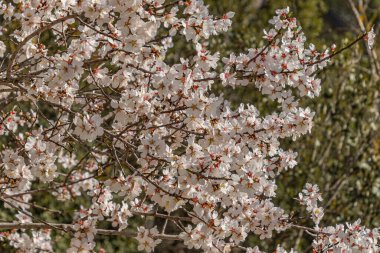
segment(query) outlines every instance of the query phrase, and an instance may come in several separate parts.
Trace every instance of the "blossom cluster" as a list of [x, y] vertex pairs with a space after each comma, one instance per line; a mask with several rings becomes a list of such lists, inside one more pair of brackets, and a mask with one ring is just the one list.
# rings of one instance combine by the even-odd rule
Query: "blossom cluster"
[[319, 192], [319, 188], [317, 185], [313, 185], [309, 183], [307, 183], [301, 193], [299, 193], [299, 200], [302, 205], [306, 205], [307, 209], [317, 227], [323, 217], [324, 213], [324, 211], [322, 207], [318, 207], [318, 202], [323, 200], [321, 195]]
[[[10, 32], [11, 43], [0, 42], [0, 57], [5, 59], [5, 67], [0, 68], [0, 105], [4, 108], [0, 120], [0, 140], [5, 140], [0, 156], [0, 199], [7, 208], [33, 218], [37, 193], [51, 194], [57, 201], [77, 203], [82, 200], [83, 206], [78, 210], [64, 210], [72, 216], [72, 222], [60, 230], [73, 236], [67, 252], [94, 252], [97, 234], [134, 236], [139, 244], [138, 249], [150, 252], [164, 239], [182, 240], [189, 249], [200, 249], [205, 252], [228, 252], [235, 247], [240, 247], [250, 233], [263, 240], [292, 227], [290, 216], [272, 200], [276, 197], [276, 179], [281, 173], [296, 166], [296, 152], [279, 147], [281, 140], [287, 138], [295, 140], [311, 131], [314, 111], [300, 106], [300, 99], [318, 97], [321, 87], [316, 72], [324, 68], [332, 55], [329, 49], [319, 53], [313, 44], [306, 44], [306, 38], [297, 20], [289, 14], [289, 8], [278, 10], [270, 23], [271, 28], [264, 32], [265, 46], [223, 56], [211, 50], [208, 38], [228, 31], [234, 14], [230, 12], [220, 17], [213, 16], [202, 0], [171, 1], [159, 0], [86, 0], [82, 1], [68, 0], [55, 1], [14, 0], [0, 3], [0, 17], [7, 21], [0, 29]], [[354, 248], [377, 249], [378, 232], [362, 229], [338, 227], [320, 228], [313, 245], [315, 249], [333, 244], [335, 248], [350, 250], [350, 241], [355, 240]], [[233, 105], [221, 95], [212, 94], [212, 87], [219, 84], [234, 87], [250, 85], [278, 104], [278, 109], [264, 115], [252, 104]], [[37, 228], [61, 229], [47, 222], [33, 225], [33, 234], [15, 230], [0, 237], [22, 252], [35, 252], [34, 245], [39, 244], [47, 252], [54, 252], [50, 234]], [[319, 224], [324, 211], [316, 205], [321, 199], [317, 186], [308, 185], [299, 196], [315, 223]], [[129, 221], [138, 216], [152, 216], [170, 223], [177, 229], [167, 234], [166, 228], [133, 227]], [[191, 56], [168, 60], [177, 37], [189, 42], [192, 52]], [[12, 21], [19, 24], [15, 31], [10, 28]], [[261, 252], [257, 248], [247, 248], [246, 252]], [[51, 37], [45, 42], [42, 33]], [[106, 230], [107, 222], [114, 230]], [[286, 252], [279, 246], [277, 252]]]
[[155, 227], [151, 229], [147, 229], [144, 227], [139, 227], [138, 230], [137, 239], [139, 243], [138, 250], [141, 251], [152, 252], [154, 249], [162, 240], [158, 239], [155, 239], [155, 235], [156, 237], [159, 233], [156, 227]]
[[336, 227], [330, 226], [322, 229], [322, 233], [313, 241], [313, 247], [317, 250], [323, 251], [338, 252], [346, 252], [350, 253], [359, 252], [379, 252], [378, 241], [380, 236], [379, 232], [377, 228], [373, 229], [369, 229], [361, 225], [360, 224], [360, 219], [352, 224], [347, 224], [345, 225], [341, 224], [334, 226]]

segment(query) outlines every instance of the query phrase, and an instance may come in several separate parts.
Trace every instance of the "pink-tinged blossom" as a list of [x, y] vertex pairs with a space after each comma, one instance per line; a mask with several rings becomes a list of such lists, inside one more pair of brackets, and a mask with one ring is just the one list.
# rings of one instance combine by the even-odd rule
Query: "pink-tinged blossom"
[[153, 252], [154, 248], [159, 244], [163, 241], [159, 239], [155, 239], [155, 238], [159, 233], [156, 227], [149, 229], [147, 229], [143, 227], [139, 227], [138, 230], [137, 236], [136, 238], [138, 242], [138, 250], [148, 252], [148, 253]]
[[375, 42], [375, 39], [376, 35], [374, 31], [374, 30], [373, 26], [369, 32], [368, 31], [367, 37], [367, 41], [369, 49], [372, 49]]

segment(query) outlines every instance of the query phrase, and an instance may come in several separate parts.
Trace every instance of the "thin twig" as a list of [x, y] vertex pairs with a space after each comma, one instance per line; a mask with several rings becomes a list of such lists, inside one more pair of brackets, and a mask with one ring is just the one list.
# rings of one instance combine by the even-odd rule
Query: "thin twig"
[[[1, 230], [10, 229], [53, 229], [51, 228], [62, 230], [73, 230], [75, 225], [69, 224], [47, 223], [13, 223], [1, 222], [0, 224], [0, 228]], [[137, 237], [137, 233], [136, 232], [126, 231], [110, 230], [102, 229], [96, 229], [96, 234], [101, 235], [116, 236], [133, 237]], [[154, 237], [157, 239], [170, 240], [183, 240], [177, 235], [172, 235], [160, 234]]]

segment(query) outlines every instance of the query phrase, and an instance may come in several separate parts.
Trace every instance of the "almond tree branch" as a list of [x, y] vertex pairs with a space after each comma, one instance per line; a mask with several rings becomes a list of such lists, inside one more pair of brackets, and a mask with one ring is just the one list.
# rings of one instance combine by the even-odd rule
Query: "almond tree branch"
[[[74, 231], [74, 224], [46, 223], [18, 223], [4, 222], [0, 222], [0, 230], [24, 229], [32, 230], [35, 229], [49, 229], [56, 228], [65, 231]], [[101, 235], [113, 236], [136, 237], [137, 233], [136, 232], [128, 231], [109, 230], [105, 229], [96, 229], [96, 234]], [[179, 235], [158, 234], [154, 239], [171, 240], [182, 240]], [[302, 226], [291, 224], [291, 227], [308, 231], [317, 234], [331, 235], [330, 234], [314, 229]]]
[[[62, 230], [70, 230], [74, 231], [74, 225], [70, 224], [44, 223], [19, 223], [1, 222], [0, 225], [0, 230], [15, 229], [51, 229], [52, 227], [61, 229]], [[127, 231], [109, 230], [105, 229], [96, 229], [96, 233], [99, 235], [117, 236], [132, 237], [137, 237], [137, 232]], [[169, 240], [181, 240], [181, 238], [177, 235], [160, 234], [155, 237], [156, 239]]]
[[76, 14], [72, 14], [58, 19], [52, 22], [47, 25], [40, 28], [29, 35], [21, 41], [18, 45], [16, 49], [11, 56], [10, 60], [7, 67], [6, 76], [7, 79], [10, 79], [11, 75], [11, 71], [15, 60], [17, 56], [17, 55], [23, 46], [30, 40], [37, 35], [51, 28], [56, 25], [69, 19], [77, 17], [77, 15]]
[[325, 61], [330, 59], [339, 54], [348, 49], [354, 45], [358, 42], [366, 37], [368, 33], [366, 32], [363, 33], [363, 34], [346, 46], [327, 56], [317, 61], [313, 62], [307, 64], [307, 66], [311, 66], [317, 64], [318, 64]]
[[[370, 60], [372, 69], [372, 75], [378, 78], [378, 76], [380, 73], [380, 68], [379, 63], [377, 59], [377, 56], [376, 51], [373, 51], [366, 47]], [[366, 27], [361, 18], [361, 13], [360, 15], [359, 11], [352, 0], [347, 0], [355, 16], [357, 22], [362, 32], [364, 32], [366, 31]], [[365, 13], [363, 13], [364, 15], [365, 17]]]

